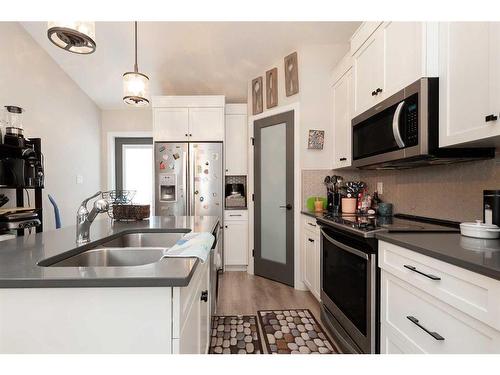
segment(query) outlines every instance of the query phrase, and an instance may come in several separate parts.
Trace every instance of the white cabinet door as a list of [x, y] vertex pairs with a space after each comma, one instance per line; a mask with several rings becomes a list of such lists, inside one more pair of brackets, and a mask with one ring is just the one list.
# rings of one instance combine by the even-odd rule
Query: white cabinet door
[[225, 116], [225, 166], [227, 175], [247, 175], [248, 170], [247, 163], [248, 148], [247, 139], [247, 116], [240, 114], [231, 114]]
[[333, 88], [334, 134], [334, 169], [351, 166], [352, 162], [352, 148], [351, 141], [352, 137], [351, 126], [351, 117], [352, 73], [350, 69], [344, 76], [337, 81]]
[[188, 125], [189, 117], [187, 108], [153, 108], [153, 136], [155, 141], [188, 141]]
[[207, 108], [189, 108], [189, 141], [224, 141], [224, 108], [215, 108], [209, 107]]
[[[384, 39], [380, 37], [380, 30], [374, 33], [356, 53], [353, 57], [354, 91], [354, 109], [355, 115], [362, 113], [380, 101], [383, 96], [384, 84]], [[379, 90], [377, 96], [373, 93]]]
[[384, 97], [388, 97], [417, 80], [423, 76], [422, 67], [422, 34], [423, 22], [388, 22], [383, 25], [383, 32], [385, 56], [384, 79]]
[[[200, 293], [197, 297], [200, 305], [199, 309], [200, 313], [199, 312], [200, 325], [199, 323], [200, 331], [200, 336], [199, 343], [200, 341], [199, 354], [207, 354], [208, 352], [209, 341], [211, 320], [210, 313], [210, 303], [211, 299], [216, 297], [209, 294], [211, 289], [209, 286], [210, 280], [210, 271], [208, 266], [206, 271], [202, 276], [200, 286]], [[201, 298], [206, 294], [207, 296], [207, 300]]]
[[489, 46], [490, 56], [490, 107], [489, 114], [494, 114], [499, 117], [499, 119], [494, 122], [490, 122], [496, 129], [491, 131], [499, 135], [500, 131], [498, 128], [500, 127], [500, 48], [500, 22], [490, 22], [490, 42]]
[[225, 266], [246, 266], [248, 263], [248, 221], [226, 221], [224, 235], [224, 254]]
[[499, 108], [493, 114], [490, 106], [490, 48], [498, 49], [498, 45], [490, 47], [491, 25], [486, 22], [450, 22], [448, 23], [440, 23], [439, 32], [439, 69], [440, 131], [440, 147], [449, 146], [464, 143], [500, 134], [500, 121], [486, 121], [486, 116], [494, 114], [498, 115]]
[[304, 283], [315, 297], [319, 300], [320, 292], [320, 269], [319, 260], [320, 262], [319, 253], [319, 237], [313, 234], [309, 231], [305, 231], [303, 240], [304, 256], [304, 274], [303, 279]]

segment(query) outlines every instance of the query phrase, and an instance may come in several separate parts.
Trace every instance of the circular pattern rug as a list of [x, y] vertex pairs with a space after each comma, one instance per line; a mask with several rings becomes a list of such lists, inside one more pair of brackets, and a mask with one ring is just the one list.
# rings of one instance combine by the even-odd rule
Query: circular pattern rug
[[311, 312], [307, 309], [290, 309], [288, 310], [278, 310], [258, 311], [258, 315], [264, 336], [265, 345], [268, 353], [277, 354], [331, 354], [336, 352], [324, 331]]
[[248, 316], [242, 315], [237, 315], [233, 316], [214, 316], [212, 320], [212, 328], [210, 345], [209, 350], [209, 354], [262, 354], [262, 347], [258, 332], [257, 321], [257, 317], [253, 315]]

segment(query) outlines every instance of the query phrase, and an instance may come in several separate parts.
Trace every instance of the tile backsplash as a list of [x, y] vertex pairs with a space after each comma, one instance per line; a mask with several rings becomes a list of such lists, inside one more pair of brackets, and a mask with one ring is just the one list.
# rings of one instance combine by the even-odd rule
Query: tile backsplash
[[459, 221], [470, 221], [476, 219], [482, 219], [482, 202], [483, 190], [490, 189], [500, 189], [500, 160], [497, 155], [497, 159], [482, 161], [461, 163], [449, 165], [424, 167], [406, 170], [380, 171], [302, 170], [302, 200], [304, 208], [307, 197], [315, 195], [326, 196], [326, 191], [322, 181], [327, 174], [335, 174], [342, 175], [345, 180], [358, 179], [366, 182], [370, 192], [376, 191], [377, 182], [383, 182], [383, 188], [382, 201], [394, 203], [394, 212]]

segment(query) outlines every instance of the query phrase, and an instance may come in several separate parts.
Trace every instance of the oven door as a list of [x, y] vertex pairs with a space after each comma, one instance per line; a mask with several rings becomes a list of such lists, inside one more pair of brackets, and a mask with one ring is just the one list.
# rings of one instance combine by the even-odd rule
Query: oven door
[[343, 329], [335, 333], [343, 337], [346, 332], [349, 337], [343, 339], [347, 342], [353, 341], [363, 353], [375, 353], [376, 347], [376, 267], [375, 254], [369, 252], [368, 247], [364, 249], [362, 244], [341, 235], [324, 226], [321, 230], [321, 265], [322, 269], [321, 286], [321, 298], [324, 305]]

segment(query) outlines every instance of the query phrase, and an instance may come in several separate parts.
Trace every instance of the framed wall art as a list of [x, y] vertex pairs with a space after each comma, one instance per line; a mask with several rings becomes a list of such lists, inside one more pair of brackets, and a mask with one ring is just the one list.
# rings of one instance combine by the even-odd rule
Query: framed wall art
[[252, 111], [253, 115], [259, 114], [263, 112], [263, 81], [262, 77], [258, 77], [254, 79], [253, 78], [251, 87], [252, 91]]
[[325, 131], [321, 130], [309, 130], [308, 145], [308, 149], [313, 149], [322, 150], [324, 145], [324, 139]]
[[276, 67], [266, 72], [266, 106], [268, 109], [277, 106], [278, 102], [278, 93], [277, 82], [278, 71]]
[[297, 51], [284, 58], [285, 81], [286, 93], [286, 97], [291, 96], [299, 92], [298, 69], [298, 62]]

